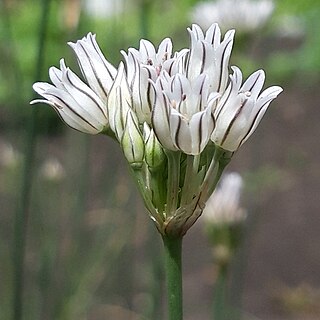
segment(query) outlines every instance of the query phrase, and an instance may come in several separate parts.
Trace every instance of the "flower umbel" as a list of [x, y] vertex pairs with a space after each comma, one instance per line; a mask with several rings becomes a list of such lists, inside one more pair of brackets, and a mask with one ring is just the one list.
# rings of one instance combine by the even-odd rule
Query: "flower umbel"
[[261, 93], [265, 78], [264, 72], [260, 70], [254, 73], [242, 84], [242, 72], [236, 67], [232, 68], [233, 74], [229, 75], [229, 63], [235, 31], [230, 30], [222, 37], [219, 26], [213, 23], [205, 33], [199, 26], [194, 24], [188, 30], [191, 41], [191, 47], [174, 52], [172, 42], [169, 38], [164, 39], [157, 49], [147, 40], [141, 40], [139, 49], [129, 48], [127, 52], [122, 52], [126, 63], [121, 62], [117, 69], [105, 59], [92, 33], [75, 43], [69, 43], [76, 54], [81, 71], [86, 82], [84, 82], [61, 61], [59, 69], [51, 67], [49, 73], [52, 84], [39, 82], [34, 84], [34, 90], [45, 98], [31, 102], [43, 102], [52, 106], [70, 127], [86, 133], [107, 133], [118, 141], [134, 175], [151, 218], [162, 235], [182, 237], [201, 214], [223, 171], [235, 151], [246, 141], [256, 128], [270, 103], [283, 90], [276, 86], [268, 88]]

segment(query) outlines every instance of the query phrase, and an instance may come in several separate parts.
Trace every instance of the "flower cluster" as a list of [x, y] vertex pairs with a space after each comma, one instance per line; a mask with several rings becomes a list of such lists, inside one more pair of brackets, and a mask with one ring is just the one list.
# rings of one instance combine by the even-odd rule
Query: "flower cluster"
[[275, 85], [261, 92], [265, 78], [264, 72], [260, 70], [254, 73], [243, 83], [240, 68], [232, 67], [233, 74], [229, 75], [229, 61], [233, 44], [234, 30], [229, 30], [223, 38], [218, 24], [214, 24], [204, 33], [197, 24], [188, 29], [191, 40], [191, 47], [174, 53], [171, 40], [167, 38], [162, 41], [157, 49], [148, 40], [141, 40], [139, 49], [129, 48], [127, 52], [122, 52], [125, 60], [117, 69], [105, 59], [93, 35], [89, 33], [86, 37], [70, 45], [76, 54], [85, 82], [69, 69], [61, 59], [60, 68], [51, 67], [49, 73], [52, 84], [37, 82], [32, 88], [44, 98], [32, 102], [44, 102], [52, 106], [69, 126], [80, 131], [93, 134], [105, 133], [118, 140], [135, 176], [149, 213], [162, 234], [184, 234], [200, 215], [222, 172], [232, 155], [250, 136], [255, 130], [271, 101], [283, 90]]

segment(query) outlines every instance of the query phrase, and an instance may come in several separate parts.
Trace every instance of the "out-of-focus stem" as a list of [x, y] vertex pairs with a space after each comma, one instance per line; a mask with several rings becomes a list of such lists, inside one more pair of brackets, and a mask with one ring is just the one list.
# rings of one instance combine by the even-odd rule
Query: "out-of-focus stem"
[[[26, 151], [25, 152], [21, 191], [18, 205], [15, 217], [14, 230], [14, 241], [13, 264], [14, 273], [13, 294], [13, 301], [12, 320], [18, 320], [22, 319], [23, 313], [23, 301], [24, 267], [24, 262], [26, 243], [26, 238], [28, 221], [30, 209], [30, 203], [32, 187], [32, 183], [34, 160], [36, 145], [36, 130], [37, 108], [30, 108], [31, 115], [27, 124], [27, 130], [25, 142]], [[39, 35], [38, 50], [35, 71], [35, 80], [39, 80], [41, 76], [44, 63], [44, 53], [50, 5], [50, 0], [43, 0], [42, 3], [41, 19], [39, 28], [40, 32]]]

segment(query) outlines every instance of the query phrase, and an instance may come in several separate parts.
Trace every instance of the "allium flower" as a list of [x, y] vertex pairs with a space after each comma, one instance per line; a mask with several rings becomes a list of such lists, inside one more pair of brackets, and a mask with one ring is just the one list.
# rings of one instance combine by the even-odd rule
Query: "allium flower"
[[95, 36], [90, 33], [86, 37], [76, 43], [69, 43], [76, 53], [82, 73], [88, 84], [85, 84], [77, 75], [67, 68], [63, 59], [60, 62], [60, 69], [53, 67], [50, 68], [49, 73], [53, 85], [42, 82], [38, 82], [33, 85], [34, 90], [46, 99], [33, 100], [31, 104], [41, 102], [46, 103], [53, 107], [55, 111], [59, 114], [66, 124], [75, 129], [86, 133], [95, 134], [99, 133], [108, 128], [107, 108], [106, 103], [108, 94], [116, 74], [116, 70], [103, 56], [95, 40]]
[[[49, 72], [52, 84], [38, 82], [34, 84], [34, 90], [45, 98], [31, 102], [43, 102], [52, 106], [69, 126], [81, 131], [94, 134], [104, 132], [117, 140], [129, 164], [149, 215], [162, 237], [165, 247], [166, 273], [168, 281], [169, 318], [182, 319], [181, 245], [183, 236], [201, 215], [224, 170], [234, 153], [254, 131], [271, 101], [283, 90], [279, 87], [271, 87], [260, 93], [265, 80], [264, 72], [260, 70], [254, 73], [242, 84], [242, 74], [237, 67], [233, 67], [233, 75], [229, 78], [229, 61], [233, 44], [234, 30], [229, 30], [223, 38], [218, 24], [212, 24], [205, 33], [197, 24], [188, 29], [191, 40], [191, 47], [174, 53], [171, 39], [164, 39], [157, 49], [148, 40], [141, 40], [139, 49], [129, 48], [128, 53], [122, 52], [126, 63], [121, 62], [116, 70], [103, 56], [92, 34], [71, 45], [75, 52], [86, 83], [79, 79], [61, 60], [60, 69], [52, 67]], [[207, 205], [208, 210], [224, 212], [234, 218], [242, 212], [238, 207], [239, 182], [233, 178], [231, 186], [224, 182], [214, 197], [218, 197], [211, 206], [211, 199]], [[230, 258], [223, 254], [220, 260], [224, 268]]]
[[200, 154], [206, 146], [213, 130], [215, 121], [212, 115], [215, 103], [219, 96], [219, 93], [224, 91], [228, 78], [228, 66], [233, 40], [234, 32], [230, 31], [226, 34], [223, 41], [221, 41], [221, 35], [219, 27], [215, 24], [208, 29], [205, 35], [197, 25], [193, 25], [191, 29], [188, 29], [191, 37], [191, 48], [187, 55], [185, 63], [173, 73], [169, 74], [166, 70], [161, 71], [156, 81], [153, 82], [156, 96], [154, 105], [152, 111], [152, 125], [159, 140], [165, 148], [172, 150], [180, 150], [187, 154]]
[[265, 80], [264, 72], [260, 70], [254, 73], [242, 84], [242, 73], [237, 67], [233, 67], [233, 75], [229, 76], [229, 62], [233, 44], [234, 30], [227, 31], [223, 38], [218, 25], [213, 23], [205, 33], [199, 26], [194, 24], [188, 30], [191, 41], [190, 49], [173, 52], [173, 45], [169, 38], [164, 39], [157, 49], [148, 40], [141, 40], [139, 49], [129, 48], [127, 53], [122, 52], [126, 63], [120, 62], [117, 70], [104, 58], [92, 34], [75, 43], [69, 43], [75, 52], [86, 83], [79, 79], [61, 60], [60, 69], [54, 67], [50, 68], [49, 75], [53, 84], [41, 83], [34, 84], [34, 90], [46, 99], [31, 102], [44, 102], [52, 106], [69, 126], [81, 131], [94, 134], [104, 132], [117, 139], [133, 172], [150, 215], [161, 233], [177, 236], [184, 235], [201, 214], [207, 200], [215, 188], [223, 170], [230, 160], [233, 154], [248, 138], [256, 128], [271, 101], [283, 90], [279, 87], [271, 87], [260, 93]]
[[242, 221], [246, 218], [246, 212], [240, 205], [240, 199], [241, 193], [243, 186], [243, 181], [240, 175], [234, 172], [228, 173], [223, 176], [220, 183], [218, 187], [207, 201], [206, 206], [203, 213], [203, 217], [205, 221], [209, 224], [216, 225], [228, 225], [238, 223]]
[[154, 97], [150, 80], [156, 80], [162, 70], [166, 70], [170, 74], [180, 71], [182, 67], [183, 59], [189, 50], [185, 49], [172, 55], [172, 44], [171, 39], [167, 38], [161, 42], [157, 52], [152, 43], [144, 39], [140, 41], [140, 46], [139, 50], [133, 48], [129, 48], [127, 53], [122, 51], [127, 67], [127, 81], [132, 94], [133, 103], [132, 107], [138, 116], [140, 123], [146, 122], [150, 123]]
[[172, 150], [180, 150], [187, 154], [200, 154], [207, 144], [214, 128], [214, 118], [212, 112], [214, 103], [218, 97], [218, 93], [209, 93], [209, 86], [208, 77], [203, 74], [191, 82], [184, 75], [180, 74], [170, 77], [167, 73], [163, 72], [162, 76], [157, 79], [155, 86], [156, 100], [153, 111], [152, 123], [156, 134], [159, 140], [165, 148]]
[[251, 135], [255, 130], [272, 100], [276, 98], [278, 94], [282, 92], [282, 88], [277, 86], [269, 87], [260, 94], [262, 88], [265, 80], [265, 75], [263, 70], [259, 70], [254, 73], [242, 84], [242, 73], [237, 67], [233, 67], [233, 74], [230, 78], [230, 84], [222, 96], [214, 112], [214, 116], [216, 120], [216, 127], [212, 134], [211, 138], [214, 143], [226, 150], [233, 151], [237, 150]]
[[274, 8], [274, 4], [272, 0], [219, 0], [214, 2], [212, 1], [198, 3], [193, 9], [191, 16], [192, 20], [199, 24], [202, 28], [208, 28], [213, 23], [218, 23], [223, 30], [227, 30], [234, 27], [239, 33], [249, 33], [263, 26], [270, 17]]

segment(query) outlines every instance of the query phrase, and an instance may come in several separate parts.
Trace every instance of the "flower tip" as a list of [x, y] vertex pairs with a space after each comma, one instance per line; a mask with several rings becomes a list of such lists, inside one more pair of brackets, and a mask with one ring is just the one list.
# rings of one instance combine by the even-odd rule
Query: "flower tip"
[[225, 39], [229, 39], [229, 37], [231, 41], [232, 39], [232, 42], [230, 42], [232, 45], [233, 41], [233, 40], [235, 36], [236, 31], [235, 29], [231, 29], [227, 31], [225, 35]]
[[66, 43], [72, 48], [75, 48], [80, 42], [84, 42], [88, 41], [92, 39], [95, 41], [96, 35], [96, 34], [91, 33], [93, 32], [88, 32], [88, 34], [81, 39], [76, 41], [77, 42], [72, 42], [70, 41]]
[[274, 86], [273, 88], [274, 90], [274, 94], [276, 98], [280, 93], [282, 93], [284, 89], [282, 87], [278, 86]]
[[39, 82], [37, 82], [33, 84], [32, 87], [34, 91], [41, 95], [45, 92], [49, 85], [45, 84], [47, 83]]

